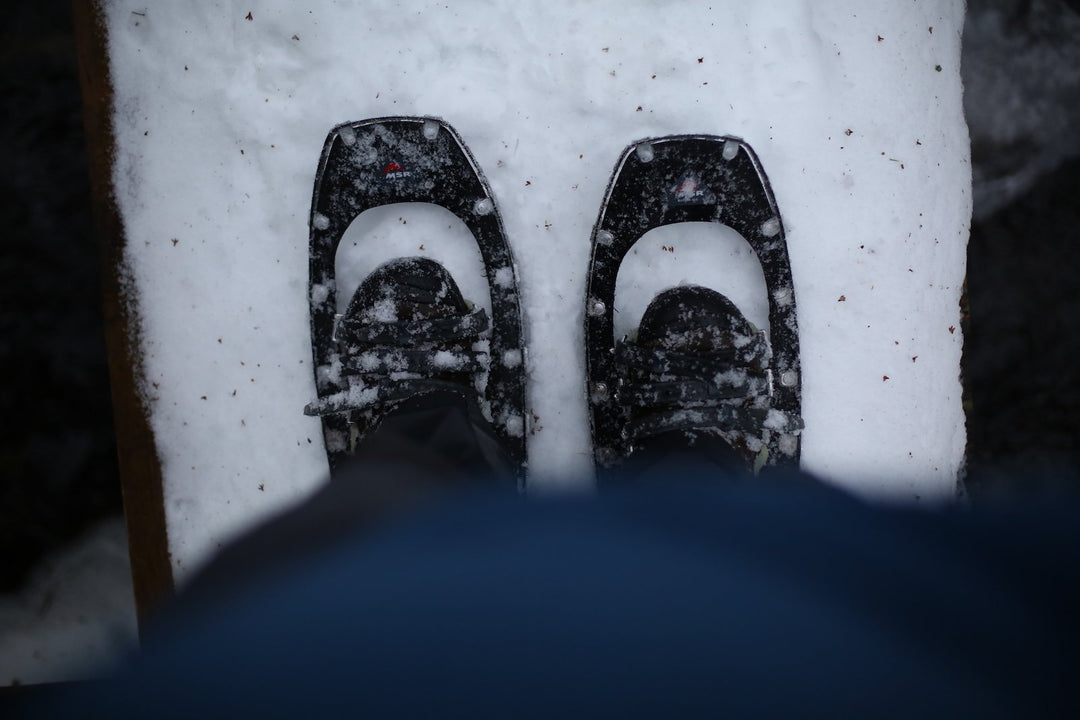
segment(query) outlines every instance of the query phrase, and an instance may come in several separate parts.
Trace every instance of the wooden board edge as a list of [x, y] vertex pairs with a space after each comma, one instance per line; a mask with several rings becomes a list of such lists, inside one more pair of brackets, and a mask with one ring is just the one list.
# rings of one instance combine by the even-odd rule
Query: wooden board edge
[[109, 70], [107, 31], [99, 0], [71, 0], [78, 59], [92, 203], [101, 261], [104, 321], [121, 482], [136, 606], [140, 629], [144, 629], [147, 616], [175, 592], [167, 534], [161, 465], [149, 419], [149, 410], [139, 392], [143, 374], [136, 307], [125, 282], [124, 255], [126, 241], [123, 224], [114, 196], [112, 181], [115, 144], [112, 125], [113, 91]]

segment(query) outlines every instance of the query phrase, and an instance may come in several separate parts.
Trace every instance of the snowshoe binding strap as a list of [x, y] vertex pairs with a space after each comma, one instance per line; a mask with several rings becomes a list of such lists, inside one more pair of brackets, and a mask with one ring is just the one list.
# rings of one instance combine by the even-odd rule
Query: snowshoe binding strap
[[369, 374], [412, 373], [422, 374], [474, 372], [485, 369], [487, 353], [475, 351], [451, 350], [404, 350], [397, 348], [372, 348], [348, 356], [342, 359], [342, 367], [350, 373]]
[[481, 308], [471, 313], [456, 317], [383, 322], [365, 322], [362, 318], [338, 316], [333, 337], [335, 341], [348, 345], [386, 343], [403, 346], [413, 346], [427, 343], [456, 341], [480, 335], [490, 327], [486, 311]]
[[735, 363], [742, 364], [757, 371], [764, 372], [768, 367], [768, 346], [763, 332], [758, 332], [741, 348], [724, 348], [710, 352], [688, 353], [660, 348], [643, 348], [624, 340], [616, 344], [615, 353], [616, 365], [623, 368], [633, 366], [639, 369], [659, 374], [701, 375], [713, 372], [719, 366]]
[[456, 386], [458, 391], [475, 394], [473, 376], [488, 367], [487, 341], [480, 337], [490, 329], [486, 310], [479, 309], [471, 311], [453, 278], [439, 262], [425, 258], [397, 258], [377, 268], [359, 286], [344, 316], [339, 316], [334, 338], [337, 346], [336, 367], [330, 368], [339, 378], [334, 392], [324, 394], [304, 410], [310, 415], [324, 416], [364, 410], [387, 410], [396, 402], [433, 388]]
[[681, 352], [663, 348], [643, 347], [624, 341], [616, 345], [616, 366], [619, 379], [614, 397], [630, 418], [625, 435], [631, 443], [641, 438], [667, 431], [711, 428], [759, 436], [763, 428], [780, 432], [795, 432], [803, 427], [798, 417], [768, 407], [773, 390], [768, 363], [768, 343], [759, 331], [749, 338], [742, 336], [734, 346], [700, 352]]
[[751, 435], [759, 434], [763, 427], [771, 432], [786, 434], [795, 434], [803, 428], [802, 420], [782, 411], [766, 408], [750, 408], [727, 405], [717, 405], [713, 407], [695, 408], [683, 408], [656, 413], [632, 420], [629, 426], [629, 435], [636, 440], [674, 430], [703, 430], [721, 428], [725, 431]]
[[304, 409], [305, 415], [322, 417], [340, 415], [359, 411], [370, 410], [377, 407], [402, 401], [424, 393], [442, 389], [461, 392], [461, 384], [425, 378], [399, 380], [393, 383], [355, 384], [348, 389], [316, 400], [308, 404]]

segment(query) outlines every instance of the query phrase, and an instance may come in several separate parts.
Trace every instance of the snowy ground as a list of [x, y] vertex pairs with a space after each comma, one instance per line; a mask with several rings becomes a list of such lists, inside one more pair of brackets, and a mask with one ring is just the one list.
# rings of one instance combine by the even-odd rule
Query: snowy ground
[[108, 663], [133, 651], [137, 642], [132, 583], [123, 519], [117, 518], [96, 526], [69, 549], [50, 558], [40, 565], [18, 595], [0, 595], [0, 686], [49, 682], [95, 677], [103, 673]]
[[[1060, 131], [1080, 112], [1073, 75], [1080, 49], [1072, 40], [1080, 15], [1054, 10], [1055, 0], [1036, 0], [1018, 30], [1017, 6], [1009, 0], [979, 0], [970, 6], [964, 38], [965, 105], [974, 142], [981, 142], [983, 166], [975, 165], [977, 211], [987, 214], [1001, 201], [1008, 201], [1031, 180], [1076, 151], [1076, 141]], [[105, 661], [134, 642], [134, 617], [124, 535], [118, 522], [84, 538], [72, 550], [76, 563], [50, 559], [19, 594], [0, 598], [0, 685], [76, 678], [89, 672], [100, 673]]]
[[[314, 393], [309, 360], [306, 288], [307, 216], [315, 164], [326, 132], [338, 122], [392, 114], [440, 114], [459, 130], [489, 177], [518, 262], [531, 349], [530, 485], [534, 490], [588, 482], [590, 452], [585, 414], [581, 320], [589, 233], [613, 163], [632, 139], [678, 132], [730, 133], [751, 142], [769, 174], [787, 229], [799, 308], [804, 369], [804, 468], [861, 492], [915, 498], [952, 496], [965, 438], [958, 375], [961, 343], [958, 306], [970, 204], [970, 170], [958, 75], [962, 2], [866, 8], [865, 3], [714, 3], [710, 9], [653, 2], [573, 3], [399, 3], [391, 10], [334, 3], [208, 2], [185, 8], [112, 0], [105, 3], [117, 93], [118, 195], [128, 234], [129, 264], [145, 341], [148, 397], [163, 458], [173, 554], [180, 577], [235, 532], [310, 492], [326, 475], [318, 425], [299, 411]], [[645, 238], [620, 284], [620, 321], [628, 328], [651, 294], [665, 284], [692, 280], [730, 292], [755, 320], [763, 301], [751, 259], [738, 239], [714, 228], [708, 241], [694, 232]], [[466, 244], [445, 233], [437, 211], [413, 207], [359, 219], [346, 237], [338, 267], [355, 283], [384, 256], [368, 255], [371, 237], [385, 237], [384, 255], [405, 251], [445, 259], [476, 300], [484, 293]], [[3, 634], [4, 673], [28, 682], [70, 675], [68, 655], [22, 631]], [[2, 605], [7, 628], [28, 627], [45, 594], [33, 590]], [[76, 633], [83, 608], [57, 633], [92, 656], [110, 643]], [[112, 608], [123, 634], [132, 637], [132, 615]], [[60, 660], [48, 671], [33, 670], [42, 654]]]
[[[327, 130], [339, 122], [393, 114], [434, 114], [446, 118], [464, 136], [493, 188], [519, 267], [530, 348], [530, 488], [590, 482], [590, 450], [583, 393], [582, 309], [589, 234], [614, 162], [629, 141], [682, 131], [735, 134], [752, 144], [769, 174], [788, 232], [802, 337], [805, 469], [862, 492], [911, 498], [952, 496], [965, 442], [959, 376], [959, 307], [971, 198], [968, 136], [962, 113], [959, 61], [963, 3], [883, 5], [870, 10], [858, 2], [684, 5], [656, 3], [401, 3], [380, 13], [346, 3], [211, 2], [184, 8], [117, 0], [105, 4], [116, 95], [116, 192], [128, 235], [128, 259], [145, 349], [147, 395], [163, 461], [171, 552], [180, 577], [241, 528], [309, 493], [326, 475], [318, 423], [299, 412], [314, 393], [307, 321], [307, 222], [314, 168]], [[662, 285], [689, 280], [734, 290], [753, 315], [754, 286], [732, 271], [727, 259], [748, 260], [738, 238], [711, 244], [693, 230], [643, 240], [634, 259], [641, 264], [619, 316], [630, 319]], [[445, 236], [439, 212], [410, 207], [357, 221], [338, 264], [362, 273], [399, 251], [445, 259], [462, 275], [477, 256]], [[388, 239], [381, 253], [368, 255], [372, 235]]]

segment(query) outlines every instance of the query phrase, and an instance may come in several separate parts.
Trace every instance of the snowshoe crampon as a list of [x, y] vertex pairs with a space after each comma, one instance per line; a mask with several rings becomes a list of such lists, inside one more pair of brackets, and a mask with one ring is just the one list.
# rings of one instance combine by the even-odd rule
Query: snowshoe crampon
[[332, 473], [355, 448], [357, 428], [367, 426], [350, 412], [316, 412], [313, 408], [332, 406], [334, 398], [348, 394], [347, 370], [342, 372], [342, 359], [348, 352], [335, 332], [338, 324], [335, 260], [340, 240], [355, 218], [369, 209], [396, 203], [429, 203], [444, 207], [460, 219], [471, 232], [479, 247], [489, 288], [491, 307], [490, 327], [482, 336], [489, 342], [486, 385], [481, 395], [481, 406], [521, 473], [525, 465], [524, 346], [516, 269], [491, 190], [460, 136], [443, 120], [430, 117], [387, 117], [341, 124], [329, 132], [320, 158], [311, 205], [309, 291], [312, 349], [318, 400], [309, 407], [309, 414], [321, 414], [328, 459]]
[[746, 240], [756, 255], [763, 273], [768, 294], [769, 322], [768, 407], [743, 417], [721, 406], [714, 415], [720, 423], [757, 424], [766, 453], [762, 453], [765, 465], [798, 465], [800, 452], [801, 383], [796, 305], [783, 223], [764, 170], [750, 146], [738, 138], [725, 136], [681, 135], [642, 140], [629, 146], [618, 161], [593, 232], [585, 317], [587, 388], [596, 465], [602, 472], [619, 464], [632, 450], [633, 438], [629, 430], [630, 411], [618, 392], [621, 376], [614, 327], [616, 281], [621, 263], [633, 245], [648, 231], [666, 225], [688, 222], [716, 222], [732, 228]]

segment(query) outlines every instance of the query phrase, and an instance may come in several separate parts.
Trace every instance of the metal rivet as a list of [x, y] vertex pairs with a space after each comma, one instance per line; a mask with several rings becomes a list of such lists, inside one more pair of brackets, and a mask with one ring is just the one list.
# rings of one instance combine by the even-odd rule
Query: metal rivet
[[798, 374], [792, 370], [782, 372], [780, 380], [781, 384], [786, 387], [792, 387], [796, 385], [798, 381]]
[[332, 341], [337, 342], [338, 340], [338, 330], [344, 314], [335, 313], [333, 322], [331, 338]]
[[339, 129], [338, 135], [346, 146], [351, 146], [355, 144], [357, 138], [354, 128], [347, 126]]
[[600, 381], [592, 383], [590, 391], [591, 396], [594, 401], [600, 401], [608, 399], [609, 395], [609, 391], [607, 383]]
[[729, 161], [735, 158], [739, 150], [739, 144], [737, 141], [729, 139], [724, 144], [722, 152], [722, 156], [724, 160]]
[[312, 226], [319, 230], [325, 230], [330, 226], [330, 221], [328, 217], [320, 213], [315, 213], [312, 218]]
[[484, 197], [476, 201], [474, 205], [474, 212], [479, 215], [489, 215], [494, 209], [494, 202], [489, 198]]
[[591, 298], [588, 303], [588, 313], [592, 316], [600, 316], [606, 313], [606, 305], [602, 300], [595, 298]]
[[781, 227], [779, 218], [773, 217], [763, 222], [760, 228], [761, 233], [766, 237], [772, 237], [779, 234]]
[[434, 140], [438, 135], [440, 131], [440, 126], [438, 122], [432, 120], [428, 120], [423, 123], [422, 131], [425, 138], [429, 140]]
[[612, 233], [606, 230], [600, 230], [597, 234], [596, 239], [597, 243], [603, 245], [609, 245], [613, 243], [614, 237]]
[[776, 302], [780, 305], [786, 305], [790, 303], [792, 296], [792, 292], [790, 288], [786, 287], [781, 287], [773, 295]]
[[637, 145], [635, 149], [636, 154], [640, 161], [644, 163], [647, 163], [653, 160], [655, 156], [655, 151], [651, 143], [644, 142]]

